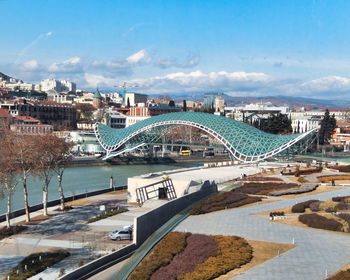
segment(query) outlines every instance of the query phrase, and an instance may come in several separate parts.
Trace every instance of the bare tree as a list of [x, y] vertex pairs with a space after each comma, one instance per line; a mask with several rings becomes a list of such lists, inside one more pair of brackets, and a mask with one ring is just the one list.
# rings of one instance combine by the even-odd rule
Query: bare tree
[[11, 202], [12, 196], [19, 181], [17, 176], [18, 172], [18, 165], [16, 161], [15, 149], [15, 145], [13, 139], [13, 134], [8, 130], [0, 140], [0, 155], [1, 153], [0, 162], [0, 181], [2, 192], [5, 192], [7, 196], [7, 204], [6, 223], [7, 229], [11, 227], [10, 219], [11, 209]]
[[31, 171], [32, 172], [35, 166], [36, 160], [35, 153], [32, 152], [35, 151], [36, 141], [35, 142], [36, 137], [32, 135], [25, 135], [17, 134], [14, 139], [16, 150], [17, 162], [19, 166], [20, 171], [20, 175], [23, 187], [24, 199], [25, 216], [26, 222], [30, 222], [30, 215], [28, 203], [27, 182], [27, 178]]
[[43, 183], [42, 189], [43, 191], [43, 213], [46, 217], [48, 214], [47, 208], [48, 196], [48, 187], [54, 173], [53, 169], [55, 164], [55, 157], [54, 159], [55, 152], [55, 148], [54, 144], [55, 136], [48, 134], [44, 134], [46, 135], [37, 136], [38, 138], [37, 145], [35, 150], [35, 154], [37, 158], [35, 172]]
[[57, 174], [58, 184], [58, 188], [60, 199], [60, 210], [64, 210], [65, 209], [64, 198], [64, 194], [62, 184], [62, 180], [64, 171], [66, 166], [68, 165], [72, 158], [71, 154], [69, 152], [74, 144], [66, 142], [65, 140], [61, 138], [56, 137], [52, 139], [53, 141], [52, 143], [54, 147], [53, 153], [54, 151], [53, 158], [54, 158], [53, 171]]

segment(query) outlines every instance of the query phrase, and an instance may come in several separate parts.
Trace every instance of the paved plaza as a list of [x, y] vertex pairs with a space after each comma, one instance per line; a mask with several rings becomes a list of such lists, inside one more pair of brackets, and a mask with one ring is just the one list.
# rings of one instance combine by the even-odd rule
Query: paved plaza
[[236, 235], [251, 240], [285, 243], [292, 244], [294, 240], [297, 247], [283, 254], [279, 257], [275, 257], [233, 278], [235, 279], [270, 280], [304, 279], [313, 280], [318, 280], [325, 279], [326, 272], [328, 276], [334, 273], [350, 262], [350, 234], [345, 234], [306, 228], [271, 222], [252, 215], [256, 213], [289, 207], [299, 202], [305, 201], [309, 199], [315, 199], [326, 200], [339, 195], [341, 196], [350, 194], [350, 188], [345, 188], [339, 190], [312, 195], [291, 199], [282, 200], [265, 204], [257, 204], [253, 206], [216, 212], [197, 216], [191, 216], [176, 227], [175, 231], [186, 231], [194, 233], [211, 234]]

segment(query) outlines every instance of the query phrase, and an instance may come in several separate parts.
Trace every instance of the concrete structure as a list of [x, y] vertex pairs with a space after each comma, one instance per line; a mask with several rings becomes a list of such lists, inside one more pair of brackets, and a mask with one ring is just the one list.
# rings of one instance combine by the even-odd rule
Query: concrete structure
[[98, 89], [96, 89], [96, 91], [93, 96], [93, 106], [98, 109], [99, 108], [101, 108], [102, 102], [102, 97]]
[[291, 121], [291, 124], [293, 133], [303, 133], [309, 130], [316, 129], [318, 129], [320, 125], [321, 121], [321, 116], [296, 116], [294, 115], [290, 117]]
[[[216, 109], [216, 105], [221, 106], [222, 102], [223, 104], [224, 102], [223, 94], [221, 93], [207, 93], [204, 95], [204, 99], [203, 106], [205, 109], [212, 109], [212, 108]], [[218, 104], [215, 102], [217, 102], [216, 99], [218, 99]]]
[[348, 122], [344, 123], [337, 123], [337, 129], [336, 127], [335, 132], [332, 136], [331, 144], [334, 145], [340, 145], [344, 147], [344, 151], [349, 151], [350, 149], [350, 123]]
[[126, 126], [126, 124], [127, 116], [122, 114], [119, 112], [115, 110], [112, 109], [114, 108], [110, 108], [106, 110], [106, 111], [103, 118], [102, 123], [112, 128], [118, 129], [127, 127]]

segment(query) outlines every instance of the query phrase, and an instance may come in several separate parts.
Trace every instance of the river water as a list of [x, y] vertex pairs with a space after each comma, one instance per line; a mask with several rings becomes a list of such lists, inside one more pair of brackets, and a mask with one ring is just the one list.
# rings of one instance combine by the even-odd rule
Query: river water
[[[65, 170], [63, 177], [63, 187], [65, 196], [70, 196], [74, 194], [78, 194], [109, 187], [110, 176], [113, 176], [115, 186], [127, 185], [127, 178], [130, 177], [148, 173], [189, 167], [199, 165], [182, 163], [180, 164], [155, 164], [133, 165], [113, 165], [97, 166], [75, 167], [70, 167]], [[42, 202], [42, 182], [37, 178], [29, 177], [27, 182], [28, 188], [28, 193], [29, 205], [34, 205]], [[12, 198], [12, 210], [24, 208], [23, 197], [23, 189], [21, 183], [19, 183]], [[49, 192], [48, 196], [49, 200], [59, 199], [57, 183], [57, 177], [53, 176], [49, 186]], [[5, 213], [7, 209], [7, 197], [3, 198], [0, 198], [0, 214]]]

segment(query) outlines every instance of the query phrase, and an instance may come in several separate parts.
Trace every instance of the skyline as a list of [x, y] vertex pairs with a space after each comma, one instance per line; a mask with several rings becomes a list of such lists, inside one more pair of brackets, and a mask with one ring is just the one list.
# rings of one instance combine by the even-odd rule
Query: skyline
[[0, 20], [4, 26], [0, 56], [0, 72], [30, 82], [37, 82], [44, 78], [67, 79], [77, 83], [78, 88], [93, 88], [110, 89], [126, 82], [139, 85], [138, 91], [152, 94], [163, 93], [167, 94], [185, 92], [221, 91], [234, 96], [264, 96], [283, 95], [307, 97], [341, 99], [349, 96], [350, 84], [349, 74], [350, 58], [348, 51], [350, 43], [348, 14], [350, 10], [350, 4], [346, 1], [154, 1], [106, 1], [102, 2], [86, 1], [65, 2], [59, 1], [11, 1], [1, 0], [0, 9], [6, 11]]

